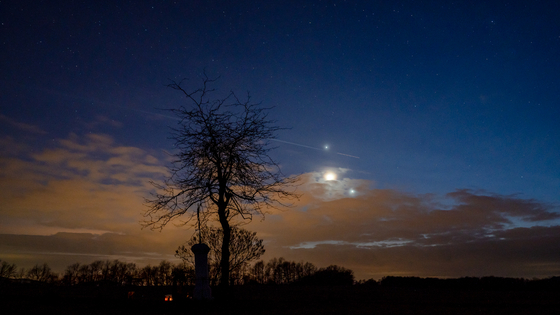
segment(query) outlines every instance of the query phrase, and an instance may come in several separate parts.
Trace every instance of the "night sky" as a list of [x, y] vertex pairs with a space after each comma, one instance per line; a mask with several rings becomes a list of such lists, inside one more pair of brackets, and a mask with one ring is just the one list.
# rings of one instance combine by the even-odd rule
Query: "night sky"
[[[560, 59], [560, 3], [552, 1], [297, 1], [0, 1], [0, 259], [26, 268], [45, 261], [58, 272], [74, 262], [113, 259], [153, 265], [163, 259], [175, 261], [174, 250], [192, 235], [193, 228], [169, 226], [160, 232], [141, 229], [144, 197], [149, 197], [151, 179], [162, 180], [174, 145], [169, 139], [169, 127], [178, 123], [165, 109], [187, 104], [181, 94], [165, 86], [173, 80], [184, 79], [185, 88], [199, 88], [204, 70], [211, 77], [217, 77], [215, 98], [223, 97], [231, 90], [271, 108], [270, 115], [283, 128], [270, 155], [279, 162], [285, 175], [302, 174], [301, 198], [292, 208], [274, 212], [245, 226], [265, 240], [266, 260], [276, 256], [295, 261], [309, 261], [320, 267], [336, 264], [353, 269], [358, 279], [398, 275], [449, 277], [484, 276], [546, 277], [560, 274]], [[327, 171], [336, 174], [336, 180], [325, 180]]]

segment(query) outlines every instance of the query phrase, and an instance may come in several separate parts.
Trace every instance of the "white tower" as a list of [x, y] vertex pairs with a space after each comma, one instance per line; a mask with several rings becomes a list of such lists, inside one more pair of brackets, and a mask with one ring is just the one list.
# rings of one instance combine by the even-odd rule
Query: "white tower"
[[206, 244], [200, 243], [192, 246], [191, 249], [195, 256], [195, 275], [196, 279], [193, 297], [198, 300], [199, 300], [212, 298], [211, 289], [209, 284], [208, 260], [207, 256], [210, 249]]

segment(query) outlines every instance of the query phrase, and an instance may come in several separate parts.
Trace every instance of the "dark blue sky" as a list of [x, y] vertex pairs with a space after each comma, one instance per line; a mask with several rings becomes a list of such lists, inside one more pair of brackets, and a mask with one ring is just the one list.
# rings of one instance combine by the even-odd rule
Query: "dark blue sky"
[[[548, 201], [559, 201], [560, 169], [559, 154], [560, 138], [559, 118], [560, 29], [556, 14], [560, 8], [555, 1], [473, 3], [469, 1], [393, 1], [384, 4], [347, 1], [305, 1], [273, 3], [202, 1], [176, 2], [82, 2], [78, 1], [14, 2], [2, 2], [2, 114], [17, 121], [37, 125], [53, 138], [90, 131], [111, 133], [120, 143], [154, 149], [167, 148], [165, 126], [174, 122], [153, 120], [148, 113], [181, 104], [180, 95], [164, 87], [171, 79], [189, 78], [194, 88], [204, 67], [210, 76], [222, 76], [216, 88], [252, 93], [253, 99], [275, 107], [273, 115], [282, 126], [293, 128], [279, 135], [279, 139], [321, 148], [326, 142], [338, 151], [361, 157], [357, 160], [282, 144], [277, 156], [290, 172], [301, 173], [328, 166], [362, 171], [349, 176], [372, 179], [382, 187], [395, 187], [416, 192], [445, 192], [460, 188], [482, 189], [505, 194], [519, 193]], [[124, 123], [120, 130], [90, 130], [84, 125], [98, 115]]]
[[55, 147], [60, 139], [91, 134], [109, 134], [117, 145], [140, 148], [160, 158], [163, 150], [171, 150], [167, 126], [176, 123], [158, 108], [173, 108], [185, 103], [180, 94], [164, 86], [172, 80], [187, 78], [186, 87], [198, 88], [203, 70], [211, 77], [221, 76], [216, 85], [218, 98], [232, 89], [242, 96], [248, 89], [254, 100], [275, 108], [270, 113], [280, 126], [292, 128], [280, 133], [278, 139], [299, 145], [277, 142], [279, 148], [272, 153], [287, 174], [318, 172], [345, 168], [344, 178], [370, 180], [376, 188], [389, 188], [413, 194], [435, 194], [440, 196], [462, 188], [488, 195], [513, 195], [557, 206], [560, 201], [560, 88], [560, 3], [549, 1], [302, 1], [0, 1], [0, 112], [2, 136], [38, 152]]

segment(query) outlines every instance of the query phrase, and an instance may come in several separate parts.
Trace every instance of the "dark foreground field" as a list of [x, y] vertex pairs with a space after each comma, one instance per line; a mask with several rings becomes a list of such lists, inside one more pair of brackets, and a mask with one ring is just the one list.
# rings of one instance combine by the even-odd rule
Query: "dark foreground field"
[[[217, 300], [206, 302], [198, 302], [188, 299], [179, 299], [188, 292], [175, 292], [175, 300], [171, 302], [164, 302], [164, 295], [174, 292], [174, 288], [156, 287], [129, 288], [105, 286], [62, 287], [32, 284], [4, 284], [0, 287], [0, 314], [307, 314], [499, 314], [560, 314], [560, 292], [541, 290], [460, 290], [393, 288], [358, 286], [324, 287], [320, 286], [247, 286], [235, 287], [229, 300]], [[134, 299], [128, 299], [129, 291], [134, 291]]]

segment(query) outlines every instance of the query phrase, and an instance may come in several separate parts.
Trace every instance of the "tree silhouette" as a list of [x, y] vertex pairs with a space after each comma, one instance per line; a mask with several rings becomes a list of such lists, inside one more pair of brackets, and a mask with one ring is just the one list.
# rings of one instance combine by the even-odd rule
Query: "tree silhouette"
[[261, 272], [264, 276], [262, 280], [256, 279], [255, 280], [260, 283], [285, 284], [296, 282], [315, 273], [317, 269], [312, 263], [308, 262], [304, 263], [300, 262], [287, 261], [282, 257], [278, 258], [274, 258], [268, 261], [267, 265], [261, 267], [259, 263], [256, 263], [253, 269], [253, 276], [260, 276]]
[[10, 264], [4, 261], [0, 260], [1, 264], [0, 265], [0, 277], [9, 278], [13, 278], [16, 276], [17, 272], [17, 268], [15, 264]]
[[29, 270], [27, 272], [27, 278], [38, 281], [47, 282], [52, 282], [57, 280], [58, 279], [58, 275], [52, 272], [50, 267], [45, 263], [42, 265], [37, 264]]
[[[242, 277], [241, 272], [250, 262], [259, 258], [265, 251], [262, 239], [258, 239], [255, 232], [251, 232], [247, 230], [236, 227], [231, 227], [231, 238], [229, 248], [230, 257], [229, 266], [230, 280], [238, 280]], [[194, 264], [194, 256], [190, 248], [201, 241], [210, 247], [209, 258], [208, 256], [210, 277], [214, 280], [220, 279], [222, 274], [221, 266], [223, 234], [223, 230], [219, 228], [206, 227], [200, 232], [201, 240], [198, 234], [193, 235], [189, 241], [179, 247], [176, 254], [186, 262], [190, 264]]]
[[331, 265], [325, 268], [321, 268], [314, 273], [308, 276], [302, 278], [300, 281], [301, 284], [322, 285], [352, 285], [354, 282], [354, 275], [352, 270], [342, 267], [335, 265]]
[[67, 266], [63, 278], [63, 282], [68, 285], [74, 285], [78, 283], [79, 283], [80, 279], [79, 278], [80, 264], [78, 263], [74, 263], [74, 264]]
[[189, 104], [175, 109], [168, 109], [179, 118], [178, 126], [171, 131], [171, 137], [177, 150], [173, 155], [175, 159], [169, 168], [170, 174], [161, 184], [151, 181], [157, 191], [146, 202], [148, 208], [145, 213], [144, 228], [161, 229], [173, 219], [183, 216], [183, 225], [191, 222], [197, 215], [197, 207], [201, 207], [200, 219], [204, 224], [210, 220], [217, 220], [223, 230], [220, 285], [229, 286], [231, 226], [232, 220], [251, 220], [254, 214], [264, 215], [267, 209], [285, 206], [284, 200], [298, 197], [292, 189], [298, 178], [284, 176], [276, 162], [269, 156], [270, 148], [270, 139], [274, 139], [281, 128], [266, 116], [269, 109], [250, 102], [250, 94], [243, 102], [232, 91], [223, 99], [209, 99], [214, 90], [208, 86], [216, 81], [204, 75], [201, 87], [190, 92], [181, 87], [181, 83], [172, 82], [168, 86], [184, 94]]

